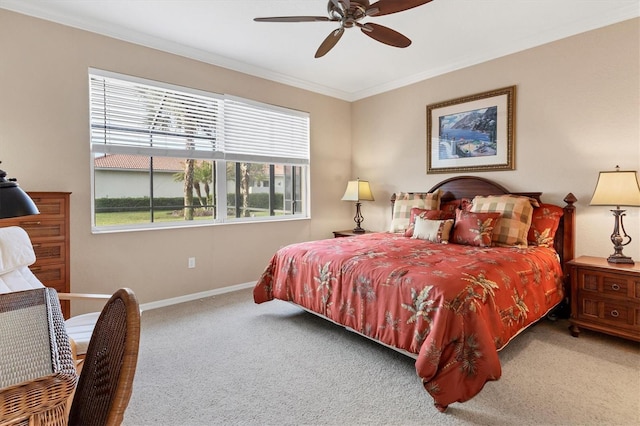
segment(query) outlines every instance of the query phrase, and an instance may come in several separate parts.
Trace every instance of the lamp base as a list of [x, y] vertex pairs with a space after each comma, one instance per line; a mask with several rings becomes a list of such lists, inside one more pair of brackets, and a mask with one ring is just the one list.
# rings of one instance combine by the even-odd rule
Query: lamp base
[[632, 258], [618, 253], [617, 253], [610, 255], [607, 259], [608, 263], [623, 264], [633, 264], [635, 263]]
[[365, 229], [364, 229], [360, 227], [357, 227], [353, 229], [352, 232], [356, 234], [362, 234], [366, 232]]

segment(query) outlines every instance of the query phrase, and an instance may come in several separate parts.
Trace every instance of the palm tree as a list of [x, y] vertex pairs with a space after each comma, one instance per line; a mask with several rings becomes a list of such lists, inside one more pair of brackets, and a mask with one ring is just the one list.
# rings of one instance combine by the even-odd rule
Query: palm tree
[[183, 178], [184, 180], [184, 220], [193, 220], [193, 196], [194, 174], [194, 159], [189, 159], [185, 161], [185, 166]]
[[211, 162], [207, 161], [197, 161], [192, 159], [184, 160], [184, 172], [179, 172], [174, 174], [174, 181], [179, 182], [184, 181], [184, 214], [185, 220], [193, 220], [194, 207], [193, 206], [193, 192], [195, 191], [199, 203], [203, 208], [207, 208], [213, 205], [213, 196], [211, 193], [211, 184], [213, 181], [213, 166]]

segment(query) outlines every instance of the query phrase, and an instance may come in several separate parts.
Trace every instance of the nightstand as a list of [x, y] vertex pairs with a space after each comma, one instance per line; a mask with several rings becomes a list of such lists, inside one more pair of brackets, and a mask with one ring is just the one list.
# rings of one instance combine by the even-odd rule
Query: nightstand
[[367, 234], [372, 232], [370, 231], [366, 231], [363, 233], [356, 233], [352, 231], [354, 230], [344, 230], [340, 231], [333, 231], [334, 237], [335, 238], [346, 237], [362, 235]]
[[605, 258], [583, 256], [569, 262], [571, 282], [571, 304], [570, 331], [573, 337], [579, 337], [581, 327], [633, 340], [640, 341], [640, 263], [630, 264], [609, 264]]

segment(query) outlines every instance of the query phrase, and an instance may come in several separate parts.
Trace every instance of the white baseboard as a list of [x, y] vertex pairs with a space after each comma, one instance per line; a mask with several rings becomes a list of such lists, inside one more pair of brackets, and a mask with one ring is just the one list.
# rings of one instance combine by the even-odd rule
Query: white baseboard
[[149, 310], [160, 308], [199, 299], [223, 294], [250, 288], [256, 285], [256, 281], [255, 281], [219, 288], [197, 293], [190, 294], [182, 296], [146, 303], [140, 305], [140, 311], [143, 312]]

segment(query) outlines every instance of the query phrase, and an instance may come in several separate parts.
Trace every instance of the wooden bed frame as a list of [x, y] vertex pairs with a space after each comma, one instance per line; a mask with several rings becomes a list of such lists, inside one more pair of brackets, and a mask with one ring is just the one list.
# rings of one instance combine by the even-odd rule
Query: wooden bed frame
[[[542, 202], [541, 198], [542, 192], [512, 192], [500, 185], [488, 179], [474, 176], [460, 176], [447, 179], [437, 184], [425, 192], [434, 192], [439, 189], [443, 193], [441, 201], [445, 202], [464, 198], [472, 199], [476, 196], [482, 196], [508, 194], [518, 195], [530, 197]], [[574, 258], [575, 248], [575, 208], [574, 204], [578, 199], [570, 192], [563, 200], [566, 204], [563, 208], [564, 213], [554, 239], [554, 247], [560, 258], [564, 273], [565, 295], [568, 295], [569, 284], [567, 263]], [[395, 201], [395, 193], [391, 198], [392, 206]]]

